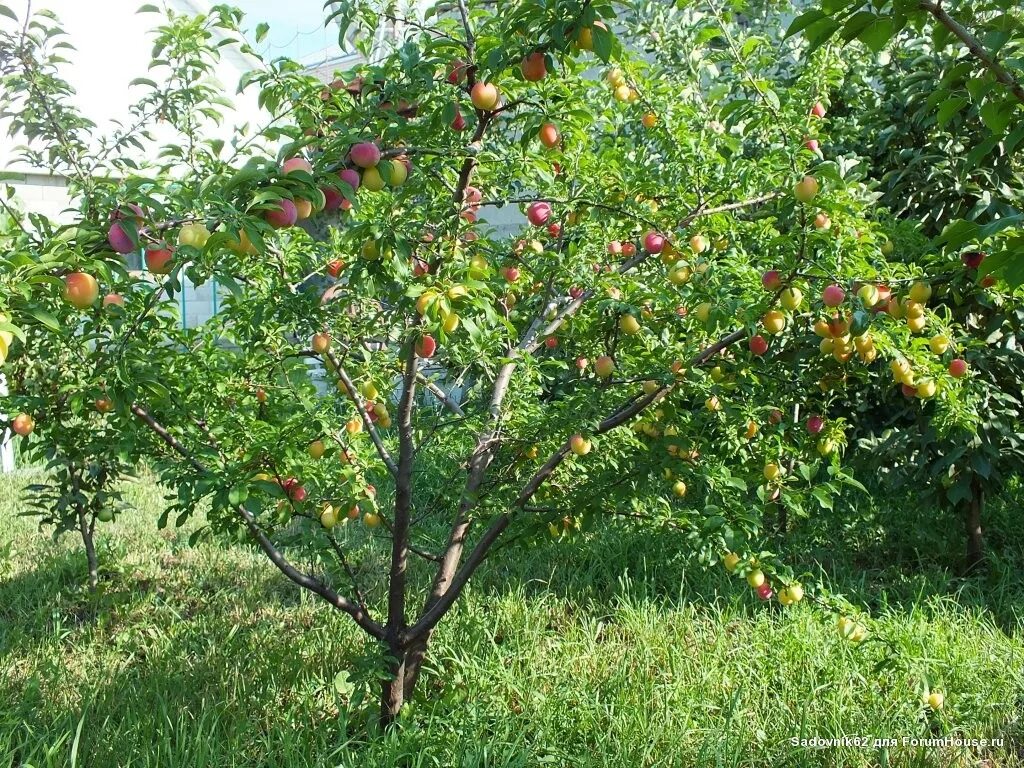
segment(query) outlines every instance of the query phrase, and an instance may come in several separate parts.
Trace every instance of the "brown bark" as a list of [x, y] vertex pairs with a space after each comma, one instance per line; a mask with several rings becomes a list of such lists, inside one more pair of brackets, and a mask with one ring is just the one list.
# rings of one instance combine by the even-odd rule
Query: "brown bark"
[[90, 592], [95, 592], [98, 585], [98, 561], [94, 544], [94, 526], [89, 516], [87, 516], [83, 508], [79, 504], [78, 509], [78, 521], [80, 534], [82, 538], [87, 559], [88, 569], [88, 583]]

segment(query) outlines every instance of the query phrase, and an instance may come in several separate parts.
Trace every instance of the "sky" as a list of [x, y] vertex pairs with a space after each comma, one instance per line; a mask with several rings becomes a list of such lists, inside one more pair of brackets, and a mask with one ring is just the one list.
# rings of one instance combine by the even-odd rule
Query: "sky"
[[270, 31], [262, 43], [257, 47], [262, 55], [277, 56], [286, 56], [308, 64], [316, 63], [338, 52], [337, 37], [337, 28], [325, 29], [324, 20], [329, 13], [323, 9], [324, 0], [231, 0], [230, 4], [240, 8], [246, 15], [246, 27], [250, 40], [254, 39], [252, 32], [261, 20], [270, 24]]

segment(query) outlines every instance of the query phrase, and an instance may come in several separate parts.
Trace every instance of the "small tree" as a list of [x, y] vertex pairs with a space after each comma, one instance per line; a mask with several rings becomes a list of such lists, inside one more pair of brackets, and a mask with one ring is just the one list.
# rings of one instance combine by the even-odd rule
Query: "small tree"
[[[693, 527], [694, 545], [712, 560], [725, 548], [740, 549], [760, 529], [762, 504], [813, 499], [823, 506], [849, 477], [840, 466], [844, 424], [826, 418], [813, 428], [782, 419], [780, 408], [827, 416], [832, 403], [892, 374], [919, 397], [953, 409], [970, 380], [953, 379], [913, 336], [939, 319], [926, 308], [931, 289], [918, 267], [887, 264], [887, 236], [871, 221], [873, 194], [854, 168], [822, 160], [814, 136], [824, 137], [825, 94], [816, 84], [835, 70], [829, 55], [776, 72], [777, 53], [718, 13], [703, 14], [693, 31], [707, 58], [692, 66], [666, 54], [646, 62], [631, 55], [629, 33], [639, 18], [587, 0], [549, 5], [459, 3], [456, 12], [409, 22], [393, 53], [324, 87], [287, 61], [275, 61], [243, 78], [272, 116], [256, 137], [227, 145], [204, 137], [193, 116], [215, 110], [196, 78], [217, 54], [212, 28], [233, 29], [239, 17], [219, 6], [211, 16], [171, 21], [158, 31], [158, 52], [178, 95], [148, 96], [183, 139], [148, 153], [149, 165], [87, 146], [81, 117], [4, 109], [21, 132], [64, 160], [82, 202], [79, 222], [36, 237], [3, 260], [8, 312], [20, 327], [44, 326], [40, 306], [60, 314], [57, 333], [87, 334], [91, 375], [107, 389], [118, 426], [154, 458], [180, 519], [208, 498], [210, 531], [245, 532], [285, 576], [348, 615], [381, 646], [386, 668], [380, 701], [382, 722], [392, 722], [415, 688], [432, 634], [497, 543], [570, 533], [603, 511], [628, 512], [633, 499], [656, 503], [657, 517]], [[44, 51], [60, 28], [42, 21], [37, 32], [10, 37], [9, 92], [53, 101], [63, 93]], [[184, 280], [216, 283], [226, 293], [220, 315], [196, 330], [175, 329], [166, 300]], [[333, 3], [331, 15], [369, 38], [378, 25], [406, 20], [359, 4]], [[354, 560], [353, 540], [381, 548], [387, 569], [368, 575]], [[126, 274], [116, 254], [144, 248], [153, 282]], [[329, 225], [328, 238], [317, 242], [295, 224], [315, 214]], [[95, 277], [126, 301], [105, 316]], [[324, 573], [305, 572], [295, 564], [309, 554], [327, 565]], [[310, 378], [310, 361], [326, 371], [327, 394]], [[498, 209], [521, 211], [501, 231], [494, 223]], [[277, 158], [267, 157], [257, 138], [281, 144]], [[773, 597], [772, 585], [751, 578], [763, 600]]]

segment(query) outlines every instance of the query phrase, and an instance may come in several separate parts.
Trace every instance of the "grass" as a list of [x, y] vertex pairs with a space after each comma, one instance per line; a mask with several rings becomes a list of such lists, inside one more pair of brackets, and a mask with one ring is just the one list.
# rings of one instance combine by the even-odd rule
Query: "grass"
[[[166, 767], [293, 766], [1024, 766], [1024, 647], [1020, 612], [1024, 583], [1015, 567], [993, 569], [994, 575], [959, 581], [934, 562], [885, 563], [887, 552], [843, 569], [833, 549], [829, 586], [874, 609], [880, 628], [915, 664], [896, 673], [875, 671], [882, 645], [852, 646], [837, 635], [832, 617], [805, 603], [784, 612], [757, 604], [717, 569], [708, 571], [682, 556], [686, 544], [670, 535], [608, 527], [577, 541], [502, 553], [486, 565], [459, 606], [437, 632], [429, 673], [401, 728], [386, 735], [376, 731], [360, 699], [365, 672], [375, 652], [347, 619], [293, 588], [254, 550], [211, 543], [188, 547], [188, 529], [157, 531], [153, 522], [162, 504], [159, 489], [144, 482], [130, 488], [137, 509], [101, 529], [104, 590], [94, 601], [83, 589], [85, 559], [70, 536], [56, 545], [17, 512], [26, 474], [0, 482], [0, 766], [155, 766]], [[805, 748], [791, 746], [790, 738], [857, 736], [893, 738], [942, 734], [1005, 739], [999, 748]], [[914, 686], [922, 673], [947, 695], [947, 706], [938, 717], [923, 712]]]

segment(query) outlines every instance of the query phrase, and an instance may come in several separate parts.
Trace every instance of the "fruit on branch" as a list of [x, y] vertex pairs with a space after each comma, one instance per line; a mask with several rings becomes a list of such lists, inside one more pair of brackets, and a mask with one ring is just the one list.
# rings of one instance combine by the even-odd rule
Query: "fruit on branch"
[[822, 212], [820, 212], [815, 216], [814, 223], [815, 228], [819, 230], [826, 230], [831, 228], [831, 220], [829, 216]]
[[819, 118], [823, 118], [826, 114], [826, 110], [823, 104], [820, 101], [815, 103], [811, 110], [810, 114], [815, 117]]
[[958, 358], [951, 361], [948, 369], [951, 376], [955, 378], [961, 378], [968, 372], [968, 363], [962, 359]]
[[912, 301], [916, 302], [922, 305], [927, 304], [932, 294], [932, 289], [930, 284], [922, 281], [916, 281], [911, 287], [908, 293], [908, 298]]
[[469, 66], [468, 64], [458, 59], [450, 61], [448, 66], [447, 79], [450, 84], [457, 84], [465, 80]]
[[361, 142], [353, 145], [350, 150], [349, 155], [351, 162], [356, 166], [363, 169], [368, 169], [377, 166], [381, 159], [381, 153], [379, 147], [373, 142]]
[[619, 327], [622, 332], [628, 335], [634, 335], [640, 332], [641, 326], [638, 320], [631, 314], [624, 314], [619, 321]]
[[768, 350], [769, 345], [766, 339], [759, 334], [750, 338], [749, 343], [749, 350], [756, 356], [763, 356]]
[[708, 411], [713, 412], [717, 412], [722, 410], [722, 405], [718, 397], [713, 395], [705, 400], [705, 407]]
[[202, 222], [194, 222], [192, 223], [183, 224], [179, 230], [178, 239], [178, 245], [194, 247], [198, 249], [203, 249], [212, 234]]
[[334, 507], [330, 504], [325, 504], [320, 514], [319, 519], [324, 528], [330, 530], [338, 523], [338, 514]]
[[284, 161], [281, 167], [281, 172], [286, 175], [295, 172], [304, 172], [308, 174], [313, 174], [313, 169], [310, 163], [305, 159], [301, 157], [293, 157]]
[[916, 394], [918, 398], [924, 399], [928, 399], [935, 396], [937, 389], [937, 385], [935, 380], [930, 378], [924, 378], [919, 381], [916, 388]]
[[627, 85], [623, 84], [614, 88], [613, 95], [616, 100], [625, 103], [627, 103], [634, 98], [635, 91]]
[[432, 357], [436, 349], [436, 341], [431, 335], [422, 335], [417, 341], [415, 347], [416, 355], [422, 358], [428, 358]]
[[837, 623], [837, 627], [841, 636], [853, 643], [860, 643], [866, 638], [867, 634], [866, 628], [855, 620], [849, 617], [841, 616]]
[[239, 255], [254, 255], [258, 253], [258, 250], [245, 230], [241, 229], [238, 233], [237, 239], [231, 238], [230, 235], [226, 245], [230, 250]]
[[707, 323], [710, 318], [710, 314], [714, 307], [710, 302], [703, 302], [694, 309], [694, 316], [702, 323]]
[[804, 147], [813, 152], [819, 152], [819, 143], [817, 139], [809, 138], [804, 141]]
[[500, 95], [497, 87], [492, 84], [481, 81], [477, 81], [472, 88], [470, 94], [471, 101], [475, 108], [486, 113], [493, 110], [499, 105]]
[[[102, 306], [105, 307], [113, 305], [122, 306], [124, 305], [124, 299], [119, 293], [110, 293], [105, 295], [102, 301]], [[2, 363], [2, 355], [0, 355], [0, 363]], [[0, 348], [2, 348], [2, 344], [0, 344]]]
[[710, 245], [706, 238], [702, 235], [698, 234], [691, 237], [689, 242], [691, 250], [696, 254], [699, 254], [707, 251]]
[[648, 112], [643, 115], [641, 121], [643, 126], [649, 129], [653, 128], [657, 125], [658, 121], [657, 115], [653, 112]]
[[389, 182], [390, 187], [396, 188], [402, 186], [407, 179], [411, 166], [407, 158], [397, 158], [390, 161], [391, 171]]
[[785, 606], [791, 605], [801, 601], [804, 595], [804, 590], [800, 584], [795, 583], [779, 589], [778, 598], [780, 603]]
[[857, 294], [867, 309], [873, 307], [879, 302], [880, 296], [879, 292], [876, 286], [872, 284], [865, 284], [858, 289]]
[[386, 185], [383, 177], [376, 166], [364, 170], [361, 177], [361, 186], [371, 192], [378, 192], [384, 189]]
[[661, 234], [653, 231], [647, 233], [644, 237], [643, 243], [646, 251], [651, 254], [658, 254], [662, 252], [666, 244], [665, 237]]
[[579, 434], [575, 434], [570, 440], [570, 449], [575, 455], [580, 456], [586, 455], [592, 450], [592, 442]]
[[173, 252], [171, 248], [165, 244], [147, 246], [145, 253], [145, 261], [146, 267], [151, 273], [159, 275], [165, 275], [170, 273], [172, 267], [173, 257]]
[[454, 312], [449, 312], [443, 316], [441, 326], [445, 333], [450, 334], [454, 332], [458, 327], [460, 323], [460, 316]]
[[799, 288], [793, 287], [788, 287], [782, 291], [780, 298], [780, 302], [784, 308], [790, 311], [796, 311], [802, 303], [803, 295]]
[[723, 564], [727, 571], [731, 573], [735, 571], [741, 560], [740, 556], [733, 552], [728, 552], [723, 559]]
[[327, 263], [325, 270], [328, 275], [333, 278], [337, 279], [345, 266], [345, 262], [339, 259], [335, 259]]
[[501, 271], [504, 278], [508, 283], [514, 283], [519, 279], [520, 273], [519, 268], [512, 266], [505, 266]]
[[311, 346], [314, 352], [318, 354], [324, 354], [330, 347], [331, 339], [328, 333], [317, 333], [312, 336], [311, 342]]
[[757, 587], [755, 591], [759, 599], [766, 601], [770, 600], [774, 595], [774, 591], [769, 583], [766, 582]]
[[326, 450], [326, 446], [322, 440], [315, 440], [309, 444], [307, 451], [311, 458], [318, 460], [323, 456]]
[[622, 242], [622, 255], [627, 258], [630, 258], [636, 254], [637, 249], [636, 244], [630, 241]]
[[381, 519], [380, 515], [374, 512], [368, 512], [363, 515], [363, 522], [365, 526], [371, 529], [375, 529], [381, 525]]
[[762, 325], [769, 334], [778, 335], [784, 331], [786, 326], [786, 317], [781, 311], [773, 310], [766, 313], [762, 318]]
[[944, 697], [943, 693], [936, 691], [932, 691], [926, 698], [926, 703], [929, 708], [935, 711], [941, 710], [944, 705]]
[[766, 583], [766, 578], [764, 573], [759, 569], [753, 569], [747, 573], [746, 578], [748, 585], [752, 588], [757, 589]]
[[363, 427], [362, 420], [358, 417], [354, 417], [346, 422], [345, 427], [347, 433], [354, 434], [361, 432]]
[[266, 403], [268, 399], [268, 396], [266, 392], [263, 388], [257, 388], [255, 392], [255, 397], [259, 403]]
[[822, 295], [822, 300], [825, 306], [834, 308], [840, 306], [845, 300], [845, 292], [839, 285], [833, 284], [825, 288]]
[[547, 75], [545, 55], [540, 51], [535, 51], [524, 58], [520, 65], [520, 69], [525, 80], [533, 82], [539, 81]]
[[770, 270], [762, 273], [761, 281], [764, 288], [769, 291], [775, 291], [782, 288], [782, 277], [779, 271], [775, 270]]
[[120, 221], [114, 221], [110, 226], [107, 236], [108, 243], [113, 250], [120, 254], [126, 254], [131, 253], [136, 250], [136, 243], [132, 237]]
[[607, 31], [606, 25], [600, 21], [595, 21], [592, 27], [585, 27], [581, 28], [577, 36], [577, 45], [582, 50], [593, 51], [593, 27], [597, 27]]
[[812, 176], [806, 176], [794, 186], [794, 195], [797, 200], [802, 203], [809, 203], [816, 197], [819, 191], [819, 185], [816, 179]]
[[359, 172], [351, 168], [346, 168], [338, 173], [338, 176], [341, 182], [348, 184], [352, 189], [354, 191], [358, 189], [361, 182], [361, 178]]
[[94, 401], [94, 406], [99, 413], [107, 413], [112, 411], [114, 407], [113, 402], [108, 398], [104, 396], [99, 398]]
[[530, 223], [535, 226], [542, 226], [547, 223], [552, 213], [552, 209], [549, 203], [542, 201], [537, 201], [530, 204], [527, 209], [527, 217]]
[[615, 363], [611, 356], [603, 355], [596, 359], [595, 364], [595, 373], [601, 378], [606, 379], [611, 377], [615, 369]]
[[819, 434], [824, 429], [824, 420], [821, 416], [815, 415], [807, 419], [806, 426], [808, 432], [813, 435]]
[[623, 244], [619, 241], [609, 241], [606, 247], [607, 253], [610, 255], [619, 255], [623, 253]]
[[907, 320], [907, 327], [914, 333], [918, 333], [925, 329], [927, 320], [924, 316], [920, 316], [918, 317], [909, 317]]
[[965, 266], [970, 269], [978, 269], [986, 257], [986, 253], [979, 251], [971, 251], [961, 254], [961, 260]]
[[748, 440], [752, 440], [757, 434], [759, 430], [758, 425], [752, 421], [748, 421], [744, 433], [744, 437]]
[[770, 462], [765, 464], [763, 471], [763, 477], [769, 482], [774, 481], [780, 477], [782, 473], [782, 468], [776, 463]]
[[677, 497], [681, 498], [685, 497], [687, 492], [687, 488], [686, 484], [681, 480], [679, 480], [674, 483], [672, 488], [673, 492]]
[[360, 386], [360, 393], [368, 400], [372, 401], [377, 399], [380, 393], [375, 385], [372, 381], [365, 381]]
[[75, 272], [64, 276], [64, 289], [63, 293], [65, 300], [78, 309], [84, 310], [91, 306], [97, 299], [99, 295], [99, 287], [97, 281], [92, 275], [82, 272]]
[[932, 352], [937, 355], [941, 355], [946, 352], [950, 345], [950, 341], [948, 337], [942, 334], [938, 334], [929, 340], [929, 345]]
[[21, 413], [15, 417], [11, 423], [11, 428], [14, 433], [22, 437], [26, 437], [34, 431], [35, 421], [29, 414]]
[[561, 137], [558, 129], [553, 123], [543, 123], [540, 128], [538, 134], [539, 139], [542, 145], [549, 149], [556, 148], [561, 140]]
[[296, 197], [293, 202], [296, 208], [296, 216], [297, 220], [304, 220], [309, 218], [313, 212], [313, 207], [312, 202], [303, 198]]
[[297, 210], [295, 204], [290, 200], [286, 198], [282, 198], [275, 202], [276, 207], [264, 211], [264, 217], [268, 224], [276, 229], [293, 227], [297, 220]]

